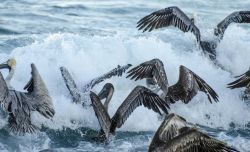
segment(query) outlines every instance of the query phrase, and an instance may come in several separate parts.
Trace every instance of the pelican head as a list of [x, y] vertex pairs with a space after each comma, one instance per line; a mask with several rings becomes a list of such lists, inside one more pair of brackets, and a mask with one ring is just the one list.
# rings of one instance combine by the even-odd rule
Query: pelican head
[[191, 20], [194, 25], [195, 23], [195, 21], [197, 17], [197, 14], [195, 13], [193, 13], [191, 18], [189, 19]]
[[100, 99], [101, 100], [105, 98], [106, 98], [106, 101], [104, 102], [104, 106], [106, 109], [107, 111], [108, 109], [108, 105], [113, 95], [114, 91], [114, 86], [110, 83], [106, 83], [103, 88], [98, 95]]
[[16, 60], [14, 58], [10, 58], [12, 59], [9, 59], [5, 62], [1, 64], [0, 65], [0, 69], [8, 68], [9, 69], [9, 73], [7, 77], [5, 79], [7, 85], [9, 89], [13, 90], [14, 89], [10, 84], [10, 82], [14, 74], [14, 73], [16, 66]]
[[15, 69], [16, 67], [16, 60], [14, 58], [10, 58], [12, 59], [9, 59], [5, 62], [1, 64], [0, 65], [0, 69], [8, 68], [10, 72], [11, 69]]

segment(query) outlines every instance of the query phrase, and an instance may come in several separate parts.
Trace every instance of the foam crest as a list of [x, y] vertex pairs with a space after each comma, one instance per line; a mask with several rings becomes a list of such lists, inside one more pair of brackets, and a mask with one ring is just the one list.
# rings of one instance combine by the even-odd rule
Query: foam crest
[[243, 73], [249, 69], [250, 65], [250, 58], [249, 60], [250, 52], [250, 48], [248, 47], [250, 44], [249, 39], [250, 41], [249, 34], [249, 30], [246, 29], [242, 27], [234, 26], [230, 26], [227, 30], [223, 39], [218, 47], [218, 59], [221, 64], [225, 66], [225, 68], [232, 72], [234, 75], [238, 75]]
[[[33, 117], [34, 122], [39, 125], [44, 124], [51, 128], [60, 128], [63, 126], [74, 128], [85, 126], [93, 128], [98, 128], [98, 123], [92, 108], [83, 109], [80, 105], [76, 105], [72, 103], [67, 89], [61, 76], [59, 66], [66, 66], [72, 74], [79, 87], [93, 78], [98, 76], [106, 72], [120, 64], [121, 65], [129, 63], [136, 65], [147, 60], [158, 58], [163, 61], [168, 77], [170, 85], [176, 83], [179, 73], [179, 66], [183, 65], [189, 68], [199, 75], [218, 92], [220, 102], [216, 104], [210, 104], [206, 96], [202, 93], [195, 97], [191, 103], [187, 105], [180, 103], [172, 106], [171, 112], [175, 112], [183, 116], [189, 121], [200, 124], [216, 127], [228, 127], [231, 122], [241, 125], [247, 124], [250, 113], [245, 104], [239, 99], [240, 91], [227, 89], [226, 86], [232, 79], [229, 73], [220, 69], [196, 50], [189, 52], [174, 50], [170, 44], [162, 41], [156, 37], [152, 36], [148, 37], [133, 37], [129, 38], [119, 33], [115, 35], [103, 37], [99, 36], [87, 36], [72, 34], [53, 34], [41, 41], [37, 41], [30, 45], [13, 50], [9, 56], [1, 54], [3, 61], [10, 57], [15, 57], [17, 61], [17, 66], [15, 75], [12, 84], [17, 90], [21, 90], [29, 79], [31, 70], [30, 65], [31, 62], [35, 63], [48, 88], [53, 99], [56, 112], [53, 121], [47, 120], [36, 113]], [[161, 122], [156, 114], [144, 108], [138, 108], [129, 118], [122, 129], [132, 131], [155, 130]], [[110, 105], [109, 112], [112, 117], [118, 107], [136, 85], [144, 85], [145, 81], [136, 82], [123, 78], [115, 78], [104, 82], [94, 88], [94, 92], [99, 92], [103, 85], [107, 82], [113, 83], [115, 87], [115, 93]], [[223, 52], [221, 50], [219, 60], [227, 67], [233, 66], [222, 59]], [[243, 46], [247, 44], [239, 41], [235, 41]], [[226, 55], [233, 52], [228, 51], [223, 54]], [[228, 41], [226, 36], [224, 44]], [[234, 60], [238, 60], [238, 54]], [[236, 61], [235, 64], [243, 64]]]

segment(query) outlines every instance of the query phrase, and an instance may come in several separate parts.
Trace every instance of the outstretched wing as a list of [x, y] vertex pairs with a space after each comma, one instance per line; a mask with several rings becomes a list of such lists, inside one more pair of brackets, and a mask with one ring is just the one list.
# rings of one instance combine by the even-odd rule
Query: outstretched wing
[[217, 25], [217, 27], [214, 32], [215, 35], [220, 37], [220, 39], [222, 39], [225, 31], [230, 24], [234, 22], [235, 23], [250, 23], [250, 11], [236, 11], [238, 12], [234, 12], [229, 15]]
[[178, 151], [183, 152], [190, 152], [188, 151], [197, 152], [205, 151], [208, 152], [237, 152], [239, 151], [235, 149], [230, 147], [224, 143], [216, 139], [212, 138], [205, 134], [195, 129], [191, 129], [174, 138], [165, 144], [163, 148], [164, 149], [168, 152]]
[[179, 80], [178, 81], [175, 85], [169, 87], [169, 90], [168, 95], [175, 101], [181, 100], [182, 101], [185, 103], [188, 103], [198, 92], [199, 91], [206, 93], [209, 100], [212, 104], [212, 99], [216, 102], [218, 102], [218, 96], [216, 92], [201, 78], [189, 69], [183, 66], [180, 66]]
[[65, 83], [71, 95], [72, 96], [73, 102], [77, 103], [81, 103], [81, 94], [82, 94], [78, 89], [75, 83], [75, 82], [72, 77], [68, 70], [64, 67], [60, 67], [60, 70]]
[[168, 111], [169, 105], [156, 94], [154, 93], [150, 90], [145, 87], [141, 86], [136, 86], [131, 92], [120, 106], [113, 117], [112, 116], [111, 132], [114, 132], [116, 128], [116, 127], [120, 128], [134, 110], [141, 105], [148, 108], [149, 109], [151, 109], [156, 112], [160, 114], [162, 114], [161, 113], [160, 109], [166, 113], [168, 113]]
[[31, 68], [32, 70], [31, 74], [32, 76], [30, 80], [24, 88], [25, 90], [26, 88], [28, 92], [27, 96], [30, 96], [30, 103], [34, 109], [35, 109], [41, 114], [47, 118], [50, 118], [54, 116], [55, 112], [53, 107], [53, 103], [48, 91], [48, 90], [39, 73], [35, 65], [33, 64], [31, 64]]
[[132, 77], [129, 79], [135, 79], [135, 81], [146, 78], [154, 79], [160, 87], [165, 93], [168, 92], [168, 83], [167, 76], [165, 71], [164, 66], [161, 60], [157, 59], [153, 59], [149, 61], [147, 61], [143, 63], [138, 66], [135, 67], [128, 71], [128, 75], [127, 78], [130, 77]]
[[36, 131], [37, 127], [32, 124], [30, 116], [31, 110], [30, 102], [27, 102], [22, 100], [25, 95], [23, 95], [23, 93], [13, 90], [9, 90], [5, 81], [0, 71], [0, 84], [1, 82], [0, 89], [0, 100], [1, 108], [5, 111], [9, 113], [8, 122], [8, 126], [10, 131], [16, 134], [21, 135], [25, 134], [26, 133], [32, 133]]
[[243, 74], [239, 76], [234, 77], [239, 79], [237, 79], [237, 80], [228, 84], [228, 88], [234, 89], [236, 88], [245, 87], [249, 85], [250, 87], [250, 68], [248, 71]]
[[180, 29], [181, 31], [186, 32], [191, 32], [195, 35], [198, 42], [200, 42], [200, 32], [199, 30], [194, 24], [187, 16], [184, 12], [177, 7], [175, 6], [171, 7], [159, 10], [148, 15], [143, 18], [137, 23], [137, 28], [138, 26], [139, 30], [143, 29], [143, 32], [147, 31], [151, 31], [154, 29], [156, 29], [171, 26], [171, 25]]
[[102, 130], [105, 134], [106, 139], [108, 139], [110, 132], [111, 120], [109, 115], [104, 106], [101, 102], [99, 97], [94, 93], [91, 90], [90, 95], [90, 96], [92, 104], [94, 110], [98, 120], [101, 128]]
[[113, 69], [110, 71], [104, 74], [103, 75], [92, 80], [90, 84], [91, 88], [93, 88], [93, 87], [101, 82], [114, 76], [122, 76], [122, 75], [128, 68], [132, 66], [131, 64], [126, 64], [128, 65], [122, 66], [118, 65], [117, 68]]
[[167, 115], [162, 123], [156, 132], [153, 138], [149, 147], [149, 151], [154, 149], [160, 145], [158, 144], [164, 144], [166, 143], [175, 137], [179, 135], [178, 129], [185, 127], [190, 126], [186, 121], [185, 119], [173, 113], [172, 113], [168, 115]]

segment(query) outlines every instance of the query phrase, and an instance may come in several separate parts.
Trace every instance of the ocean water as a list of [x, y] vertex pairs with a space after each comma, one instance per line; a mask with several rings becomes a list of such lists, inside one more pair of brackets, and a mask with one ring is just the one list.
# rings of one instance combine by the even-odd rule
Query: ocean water
[[[223, 0], [212, 1], [198, 0], [125, 0], [70, 0], [42, 0], [38, 1], [32, 0], [1, 0], [0, 7], [0, 63], [11, 57], [16, 58], [17, 62], [16, 72], [11, 83], [14, 88], [20, 91], [30, 78], [30, 63], [35, 63], [49, 90], [53, 100], [56, 113], [53, 120], [47, 120], [34, 111], [32, 121], [41, 128], [41, 131], [31, 135], [17, 136], [8, 133], [5, 128], [7, 122], [4, 116], [0, 119], [0, 152], [18, 151], [32, 152], [48, 149], [56, 151], [111, 151], [146, 151], [154, 134], [161, 122], [156, 114], [142, 107], [138, 108], [118, 131], [111, 143], [107, 145], [94, 142], [92, 138], [97, 132], [100, 127], [92, 109], [84, 109], [80, 106], [72, 103], [71, 98], [59, 71], [60, 66], [67, 67], [80, 87], [93, 78], [102, 74], [117, 66], [129, 63], [136, 65], [147, 60], [158, 58], [163, 61], [170, 85], [176, 83], [179, 73], [179, 66], [183, 65], [191, 69], [200, 76], [215, 89], [219, 96], [220, 103], [210, 104], [205, 94], [200, 93], [187, 105], [180, 103], [173, 105], [170, 111], [185, 117], [188, 121], [199, 125], [203, 131], [214, 137], [223, 141], [243, 152], [250, 152], [250, 108], [249, 103], [241, 100], [240, 96], [242, 89], [231, 90], [226, 87], [228, 83], [234, 80], [233, 76], [241, 74], [250, 67], [250, 25], [245, 25], [234, 24], [230, 25], [225, 34], [224, 38], [219, 45], [217, 51], [218, 62], [223, 66], [224, 70], [216, 66], [205, 56], [201, 52], [195, 42], [195, 37], [190, 33], [183, 33], [175, 28], [157, 30], [150, 33], [143, 33], [136, 30], [136, 23], [139, 19], [152, 12], [162, 8], [177, 5], [190, 16], [195, 15], [197, 26], [201, 29], [202, 39], [213, 39], [213, 28], [226, 16], [233, 11], [250, 9], [250, 1], [244, 0], [233, 1]], [[134, 82], [122, 77], [109, 79], [96, 87], [92, 91], [99, 92], [103, 85], [108, 82], [114, 83], [115, 93], [110, 105], [109, 112], [111, 117], [128, 94], [137, 85], [145, 85], [145, 81]], [[7, 71], [2, 71], [6, 75]]]

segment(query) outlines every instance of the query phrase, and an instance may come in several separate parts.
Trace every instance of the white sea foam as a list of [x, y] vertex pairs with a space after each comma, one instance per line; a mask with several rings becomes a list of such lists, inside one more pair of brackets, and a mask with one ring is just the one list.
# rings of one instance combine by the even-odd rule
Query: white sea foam
[[[174, 50], [170, 43], [166, 43], [154, 36], [147, 37], [125, 37], [120, 32], [114, 36], [100, 37], [102, 36], [87, 36], [71, 34], [53, 34], [41, 41], [37, 41], [30, 45], [13, 50], [9, 56], [5, 55], [1, 55], [3, 61], [10, 57], [15, 57], [17, 61], [17, 68], [12, 84], [18, 90], [22, 90], [22, 88], [29, 79], [30, 75], [30, 62], [35, 63], [47, 86], [53, 99], [56, 114], [52, 121], [47, 120], [36, 114], [33, 119], [38, 124], [44, 124], [52, 128], [61, 128], [62, 126], [73, 127], [88, 126], [86, 127], [98, 128], [98, 123], [92, 110], [92, 108], [84, 109], [79, 105], [71, 104], [71, 99], [60, 74], [59, 67], [63, 65], [69, 69], [73, 76], [79, 87], [88, 81], [115, 67], [119, 64], [121, 65], [129, 63], [136, 65], [147, 60], [154, 58], [159, 58], [164, 62], [170, 85], [177, 81], [179, 73], [179, 65], [183, 65], [191, 69], [211, 85], [218, 93], [220, 102], [215, 104], [210, 104], [207, 98], [203, 93], [199, 93], [189, 105], [178, 103], [171, 107], [171, 112], [175, 112], [185, 117], [188, 121], [204, 125], [227, 128], [232, 121], [239, 125], [243, 125], [247, 123], [250, 116], [250, 111], [246, 105], [239, 99], [240, 90], [231, 90], [226, 88], [226, 84], [233, 80], [231, 74], [213, 65], [213, 63], [201, 54], [195, 47], [193, 52], [189, 52]], [[154, 130], [159, 126], [160, 122], [157, 118], [156, 114], [144, 108], [138, 108], [121, 129], [133, 131]], [[94, 89], [97, 93], [106, 82], [112, 82], [115, 87], [115, 91], [114, 96], [110, 105], [109, 112], [112, 117], [118, 107], [133, 88], [139, 84], [144, 86], [144, 81], [136, 82], [123, 78], [115, 78], [102, 83]], [[245, 65], [250, 65], [249, 60], [242, 61], [238, 61], [240, 55], [233, 51], [227, 44], [232, 39], [226, 35], [225, 38], [219, 47], [219, 61], [231, 71], [242, 71], [247, 70]], [[236, 48], [237, 43], [244, 46], [248, 45], [248, 42], [235, 41], [236, 45], [231, 46]], [[250, 55], [250, 51], [246, 50], [241, 58], [245, 58]], [[229, 63], [226, 58], [230, 55], [233, 62]], [[236, 27], [228, 31], [229, 33], [235, 30]], [[238, 33], [237, 37], [242, 36]], [[225, 49], [230, 51], [221, 51]], [[209, 120], [206, 115], [210, 116]]]

